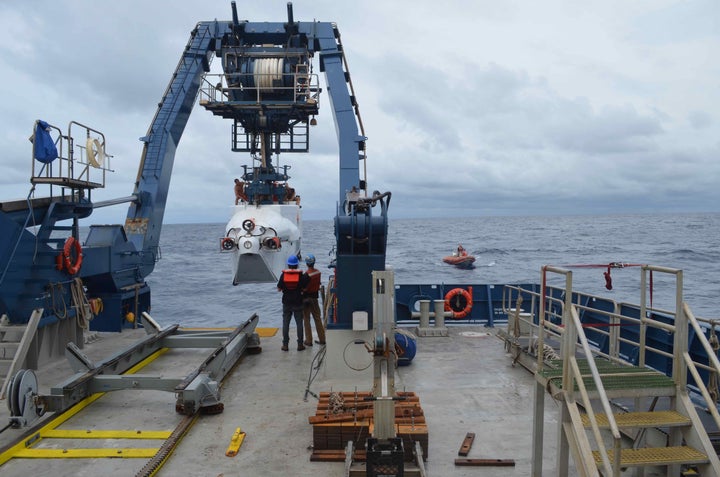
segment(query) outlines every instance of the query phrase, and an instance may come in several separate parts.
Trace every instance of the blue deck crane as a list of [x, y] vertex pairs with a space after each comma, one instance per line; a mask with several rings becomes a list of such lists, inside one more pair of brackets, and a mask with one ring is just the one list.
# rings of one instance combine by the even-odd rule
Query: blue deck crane
[[[309, 83], [314, 55], [318, 56], [335, 122], [339, 152], [339, 196], [335, 220], [337, 308], [328, 328], [352, 329], [352, 312], [365, 311], [372, 320], [371, 271], [384, 270], [389, 193], [367, 193], [367, 182], [361, 178], [360, 162], [365, 160], [365, 141], [339, 32], [334, 22], [296, 22], [289, 2], [287, 22], [241, 22], [232, 1], [232, 21], [202, 21], [195, 26], [145, 136], [139, 170], [132, 195], [102, 202], [92, 202], [92, 190], [104, 186], [104, 175], [97, 183], [71, 169], [78, 159], [73, 136], [49, 125], [61, 154], [56, 164], [69, 163], [69, 168], [46, 166], [32, 177], [33, 188], [27, 200], [0, 203], [0, 312], [10, 324], [25, 324], [35, 309], [44, 308], [39, 326], [63, 350], [66, 341], [77, 341], [81, 337], [70, 323], [80, 307], [57, 305], [73, 303], [71, 285], [80, 278], [88, 296], [102, 299], [103, 307], [89, 325], [92, 330], [119, 331], [130, 325], [128, 319], [150, 309], [150, 288], [145, 281], [159, 259], [159, 241], [175, 154], [198, 95], [203, 106], [217, 116], [233, 120], [233, 150], [250, 152], [263, 158], [261, 168], [246, 173], [251, 180], [250, 193], [260, 194], [287, 174], [272, 166], [271, 155], [283, 152], [305, 152], [309, 150], [308, 125], [318, 113], [320, 88]], [[80, 248], [79, 220], [90, 216], [95, 208], [126, 202], [130, 204], [124, 225], [91, 225], [86, 239]], [[223, 72], [218, 83], [208, 81], [212, 57], [221, 57]], [[81, 136], [99, 138], [106, 148], [104, 136], [86, 126], [70, 123]], [[42, 184], [51, 186], [50, 196], [35, 198], [35, 187]], [[78, 269], [62, 267], [63, 253], [76, 264], [81, 252], [82, 262]], [[70, 236], [76, 246], [65, 253]]]

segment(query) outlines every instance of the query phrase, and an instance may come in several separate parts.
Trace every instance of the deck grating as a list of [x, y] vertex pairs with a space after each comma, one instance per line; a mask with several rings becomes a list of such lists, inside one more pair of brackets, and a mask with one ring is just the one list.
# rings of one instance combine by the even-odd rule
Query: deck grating
[[[634, 449], [625, 449], [621, 450], [621, 465], [625, 467], [632, 466], [655, 465], [668, 465], [676, 463], [684, 463], [688, 464], [697, 463], [704, 463], [708, 460], [706, 455], [691, 447], [683, 446], [675, 447], [648, 448]], [[601, 465], [600, 451], [592, 451], [596, 464]], [[613, 451], [608, 449], [608, 456], [611, 462], [613, 458]]]
[[[671, 378], [660, 372], [647, 368], [619, 364], [604, 360], [596, 360], [596, 365], [601, 376], [603, 384], [606, 390], [629, 389], [641, 389], [673, 387], [674, 383]], [[552, 360], [549, 364], [550, 366], [538, 372], [539, 375], [550, 380], [562, 380], [562, 360]], [[583, 376], [583, 381], [587, 390], [594, 391], [596, 387], [592, 378], [587, 359], [577, 359], [578, 366]]]

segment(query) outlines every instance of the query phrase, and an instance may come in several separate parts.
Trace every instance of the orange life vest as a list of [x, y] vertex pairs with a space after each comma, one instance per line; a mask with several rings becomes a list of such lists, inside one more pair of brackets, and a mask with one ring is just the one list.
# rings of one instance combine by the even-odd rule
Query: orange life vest
[[287, 290], [293, 290], [297, 289], [299, 284], [302, 271], [298, 269], [287, 269], [283, 271], [283, 281], [284, 285]]
[[307, 274], [309, 278], [309, 283], [305, 289], [306, 293], [315, 293], [319, 290], [321, 283], [321, 273], [318, 269], [308, 269]]

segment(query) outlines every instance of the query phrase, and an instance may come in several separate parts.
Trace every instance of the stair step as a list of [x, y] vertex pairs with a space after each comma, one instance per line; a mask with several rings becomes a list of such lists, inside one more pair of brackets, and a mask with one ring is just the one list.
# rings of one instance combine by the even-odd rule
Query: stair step
[[4, 342], [0, 342], [0, 358], [6, 359], [10, 358], [11, 359], [13, 358], [20, 344], [19, 342], [6, 342], [2, 341]]
[[[700, 464], [708, 462], [708, 456], [691, 447], [685, 446], [678, 446], [674, 447], [647, 448], [633, 449], [621, 449], [621, 467], [636, 467], [648, 465], [666, 466], [676, 464]], [[600, 451], [593, 451], [593, 456], [597, 465], [601, 465], [602, 461], [600, 455]], [[613, 450], [608, 450], [608, 457], [612, 463], [613, 458]]]
[[[656, 411], [654, 412], [626, 412], [614, 414], [615, 421], [620, 428], [659, 427], [678, 427], [691, 425], [691, 420], [687, 417], [675, 411]], [[600, 428], [609, 428], [609, 422], [606, 414], [599, 413], [595, 415]], [[585, 427], [590, 427], [590, 422], [587, 414], [582, 414], [582, 422]]]
[[25, 325], [0, 325], [0, 333], [4, 333], [8, 332], [19, 333], [21, 334], [24, 333], [27, 326]]
[[[596, 360], [596, 365], [608, 398], [626, 397], [661, 396], [674, 396], [676, 391], [673, 380], [663, 373], [648, 368], [624, 365], [603, 360]], [[562, 379], [562, 360], [552, 360], [548, 362], [548, 366], [536, 374], [537, 379], [544, 384], [554, 389], [558, 389], [561, 385]], [[583, 382], [592, 399], [597, 397], [597, 389], [594, 382], [586, 359], [577, 359], [578, 365], [583, 376]], [[580, 390], [576, 382], [575, 391]]]

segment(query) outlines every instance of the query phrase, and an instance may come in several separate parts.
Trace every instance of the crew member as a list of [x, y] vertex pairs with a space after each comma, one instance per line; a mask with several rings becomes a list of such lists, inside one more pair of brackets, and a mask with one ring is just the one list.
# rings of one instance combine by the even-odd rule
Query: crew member
[[297, 256], [291, 255], [287, 260], [288, 268], [282, 272], [277, 284], [278, 290], [282, 292], [282, 301], [283, 309], [282, 313], [283, 321], [283, 335], [282, 350], [288, 352], [290, 320], [294, 316], [297, 329], [297, 337], [298, 351], [305, 350], [303, 335], [303, 292], [307, 286], [308, 278], [302, 271], [298, 269], [299, 262]]
[[235, 198], [235, 205], [238, 205], [239, 201], [243, 201], [247, 202], [248, 200], [247, 196], [244, 192], [244, 183], [237, 178], [234, 179], [235, 185], [234, 184]]
[[459, 244], [457, 248], [457, 255], [458, 257], [462, 257], [467, 256], [467, 252], [461, 244]]
[[318, 300], [319, 296], [319, 290], [321, 283], [321, 273], [318, 269], [314, 268], [315, 262], [315, 257], [311, 254], [307, 254], [305, 261], [307, 268], [305, 274], [308, 278], [308, 282], [303, 297], [303, 315], [305, 338], [305, 346], [313, 346], [313, 341], [312, 328], [310, 319], [312, 315], [318, 337], [318, 342], [321, 346], [325, 344], [325, 333]]

